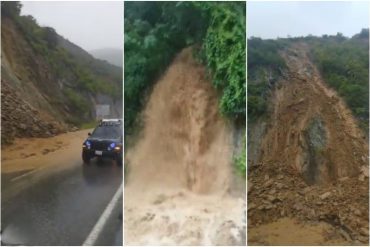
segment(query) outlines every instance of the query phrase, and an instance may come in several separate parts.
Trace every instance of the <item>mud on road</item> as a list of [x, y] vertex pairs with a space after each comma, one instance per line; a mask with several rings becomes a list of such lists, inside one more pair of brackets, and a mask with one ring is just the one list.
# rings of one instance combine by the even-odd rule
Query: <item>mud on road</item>
[[[17, 172], [21, 173], [27, 171], [37, 169], [57, 163], [64, 163], [67, 167], [69, 162], [63, 162], [63, 160], [80, 158], [81, 154], [81, 146], [83, 141], [91, 130], [80, 130], [80, 131], [64, 133], [50, 138], [18, 138], [14, 140], [14, 143], [6, 146], [2, 146], [1, 155], [1, 163], [2, 173], [8, 173], [8, 174]], [[49, 155], [53, 155], [53, 159], [50, 159]]]
[[[283, 218], [290, 218], [304, 225], [310, 222], [314, 224], [326, 223], [325, 229], [329, 229], [329, 234], [323, 234], [324, 238], [320, 243], [344, 242], [348, 244], [368, 244], [369, 199], [368, 156], [368, 141], [365, 135], [359, 128], [353, 116], [341, 98], [332, 90], [326, 86], [317, 69], [308, 57], [309, 49], [305, 44], [296, 44], [281, 53], [288, 66], [288, 70], [281, 80], [275, 86], [270, 101], [270, 119], [265, 123], [266, 127], [260, 142], [258, 162], [248, 163], [248, 236], [256, 236], [257, 229], [273, 222], [278, 222]], [[256, 239], [248, 239], [252, 243], [256, 243]]]
[[192, 48], [187, 48], [179, 54], [164, 75], [155, 85], [143, 114], [144, 128], [136, 144], [127, 151], [125, 162], [127, 166], [125, 194], [125, 243], [131, 245], [149, 244], [154, 245], [245, 245], [245, 181], [237, 176], [232, 167], [233, 147], [233, 126], [219, 115], [217, 94], [206, 77], [205, 68], [193, 60]]
[[[99, 162], [93, 160], [90, 165], [84, 165], [81, 157], [82, 143], [85, 139], [89, 130], [84, 130], [67, 133], [49, 138], [28, 138], [16, 139], [14, 144], [2, 148], [1, 201], [1, 221], [2, 243], [12, 245], [81, 245], [90, 234], [110, 202], [113, 196], [122, 183], [122, 168], [110, 160], [103, 160]], [[122, 218], [118, 218], [122, 211], [122, 203], [114, 203], [110, 216], [105, 218], [103, 227], [99, 228], [100, 232], [96, 231], [96, 245], [117, 245], [122, 246]], [[122, 192], [118, 201], [122, 201]]]

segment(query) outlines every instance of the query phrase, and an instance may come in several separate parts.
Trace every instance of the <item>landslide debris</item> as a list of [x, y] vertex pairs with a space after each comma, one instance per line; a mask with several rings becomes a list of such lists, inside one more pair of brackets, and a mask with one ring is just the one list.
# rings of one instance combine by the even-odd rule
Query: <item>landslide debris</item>
[[20, 95], [8, 85], [3, 79], [1, 82], [1, 144], [10, 144], [17, 136], [18, 138], [25, 137], [48, 137], [56, 135], [66, 131], [67, 130], [74, 130], [73, 126], [68, 126], [60, 122], [56, 121], [50, 116], [43, 114], [22, 99]]
[[283, 77], [277, 84], [271, 96], [270, 109], [271, 118], [267, 121], [267, 125], [261, 141], [259, 158], [257, 162], [249, 163], [248, 170], [248, 225], [250, 230], [258, 225], [270, 223], [284, 217], [295, 218], [304, 222], [311, 221], [315, 222], [323, 221], [332, 225], [349, 244], [368, 244], [369, 201], [368, 154], [368, 145], [366, 136], [360, 130], [354, 118], [342, 100], [337, 96], [335, 92], [326, 86], [316, 68], [311, 62], [308, 55], [309, 49], [305, 44], [296, 44], [281, 53], [288, 66], [288, 70]]
[[[245, 192], [235, 185], [239, 179], [233, 170], [232, 162], [233, 154], [233, 127], [218, 112], [218, 94], [207, 79], [205, 68], [194, 60], [192, 48], [186, 48], [177, 56], [163, 76], [155, 85], [143, 114], [144, 128], [140, 137], [135, 146], [129, 149], [125, 158], [127, 168], [125, 194], [125, 238], [126, 244], [175, 245], [245, 245]], [[245, 181], [240, 177], [240, 184], [245, 185]]]

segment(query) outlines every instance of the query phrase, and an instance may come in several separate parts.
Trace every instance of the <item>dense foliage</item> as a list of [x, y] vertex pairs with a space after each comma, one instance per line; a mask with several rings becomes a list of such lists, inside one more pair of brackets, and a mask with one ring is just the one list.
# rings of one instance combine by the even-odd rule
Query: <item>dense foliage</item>
[[208, 28], [203, 43], [203, 52], [205, 56], [205, 61], [212, 74], [212, 82], [216, 88], [221, 89], [223, 93], [220, 102], [220, 109], [222, 113], [230, 117], [245, 119], [246, 113], [245, 102], [246, 104], [246, 72], [245, 68], [246, 60], [246, 55], [245, 48], [246, 38], [245, 7], [244, 3], [219, 3], [199, 2], [196, 5], [205, 12], [208, 21]]
[[265, 113], [267, 106], [266, 102], [270, 85], [280, 76], [282, 69], [286, 68], [286, 64], [278, 52], [278, 51], [284, 47], [284, 43], [282, 41], [270, 40], [263, 40], [259, 38], [252, 38], [248, 40], [248, 121], [252, 122], [257, 118], [261, 116]]
[[22, 5], [21, 4], [19, 1], [12, 1], [8, 2], [2, 1], [1, 4], [1, 15], [3, 16], [12, 17], [19, 16], [20, 14]]
[[313, 45], [313, 50], [312, 55], [318, 66], [326, 83], [327, 83], [332, 87], [343, 97], [355, 116], [359, 119], [361, 124], [364, 129], [368, 130], [369, 110], [369, 29], [363, 29], [360, 33], [350, 38], [346, 38], [339, 34], [335, 36], [325, 36], [318, 40], [312, 41]]
[[245, 3], [237, 2], [125, 2], [125, 73], [124, 77], [125, 85], [125, 128], [126, 134], [132, 133], [137, 119], [137, 114], [141, 111], [145, 101], [144, 95], [149, 91], [153, 83], [162, 74], [177, 52], [187, 46], [193, 45], [198, 48], [197, 55], [208, 67], [214, 86], [222, 92], [220, 103], [220, 111], [228, 116], [236, 118], [245, 116]]

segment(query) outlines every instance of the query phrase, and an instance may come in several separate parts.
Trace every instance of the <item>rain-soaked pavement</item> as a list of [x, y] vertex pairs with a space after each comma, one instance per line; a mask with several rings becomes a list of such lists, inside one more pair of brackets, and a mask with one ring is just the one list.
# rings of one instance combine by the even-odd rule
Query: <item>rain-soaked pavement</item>
[[[78, 155], [75, 161], [65, 166], [52, 166], [21, 177], [22, 173], [18, 172], [2, 174], [1, 229], [1, 236], [2, 244], [11, 245], [82, 245], [92, 230], [114, 195], [122, 183], [122, 168], [117, 166], [114, 162], [107, 160], [100, 162], [93, 160], [90, 165], [83, 165]], [[122, 195], [121, 195], [110, 216], [96, 240], [95, 245], [122, 245]], [[24, 175], [29, 171], [23, 171]]]

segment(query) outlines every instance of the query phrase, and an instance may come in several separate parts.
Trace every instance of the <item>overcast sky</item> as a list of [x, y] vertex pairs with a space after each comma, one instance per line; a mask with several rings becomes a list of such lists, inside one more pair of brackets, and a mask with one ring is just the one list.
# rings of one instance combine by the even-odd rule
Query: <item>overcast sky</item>
[[349, 37], [359, 32], [363, 28], [369, 28], [369, 2], [248, 2], [247, 7], [247, 23], [248, 27], [247, 32], [248, 37], [255, 36], [255, 37], [268, 38], [287, 37], [288, 34], [293, 37], [298, 36], [306, 36], [309, 34], [320, 36], [324, 34], [334, 34], [340, 32]]
[[101, 2], [42, 2], [22, 2], [23, 6], [21, 15], [32, 15], [41, 26], [48, 26], [52, 27], [61, 35], [84, 49], [88, 51], [95, 49], [106, 48], [117, 48], [122, 49], [123, 45], [123, 2], [115, 2], [111, 1]]

